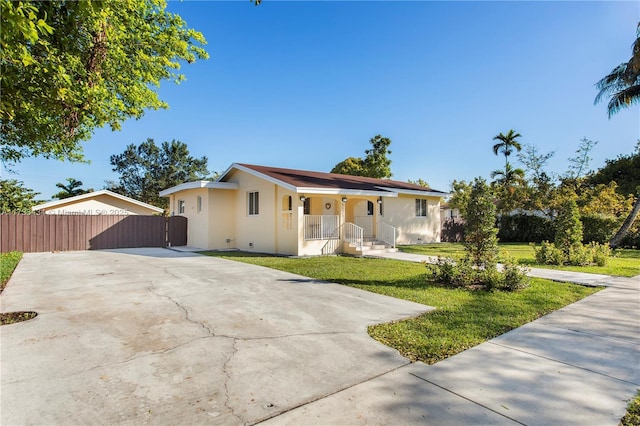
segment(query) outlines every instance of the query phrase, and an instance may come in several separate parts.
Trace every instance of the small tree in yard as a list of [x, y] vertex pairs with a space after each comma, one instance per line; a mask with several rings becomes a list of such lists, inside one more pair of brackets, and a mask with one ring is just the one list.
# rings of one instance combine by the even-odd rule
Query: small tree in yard
[[475, 267], [486, 269], [495, 269], [497, 261], [498, 249], [498, 245], [497, 234], [498, 230], [495, 226], [496, 220], [496, 208], [494, 202], [494, 198], [491, 190], [484, 180], [480, 178], [476, 178], [471, 189], [470, 195], [467, 201], [465, 231], [465, 240], [464, 244], [467, 256], [472, 262]]
[[433, 279], [444, 284], [461, 287], [474, 286], [483, 286], [487, 289], [500, 288], [506, 290], [517, 290], [527, 286], [528, 279], [522, 269], [515, 265], [510, 264], [504, 265], [504, 271], [501, 275], [497, 270], [498, 244], [496, 222], [496, 209], [493, 192], [484, 179], [476, 178], [471, 186], [466, 186], [465, 196], [458, 199], [461, 210], [465, 212], [465, 257], [460, 261], [456, 263], [448, 259], [438, 259], [437, 264], [427, 266], [431, 269]]
[[561, 250], [565, 255], [568, 258], [572, 250], [582, 245], [583, 229], [575, 197], [569, 197], [562, 203], [557, 220], [556, 231], [554, 243], [557, 248]]
[[556, 223], [555, 239], [553, 245], [546, 241], [542, 242], [540, 248], [535, 248], [536, 262], [543, 264], [563, 265], [568, 264], [577, 266], [595, 264], [599, 266], [604, 266], [611, 252], [609, 246], [592, 242], [588, 245], [583, 245], [583, 228], [575, 194], [564, 194]]

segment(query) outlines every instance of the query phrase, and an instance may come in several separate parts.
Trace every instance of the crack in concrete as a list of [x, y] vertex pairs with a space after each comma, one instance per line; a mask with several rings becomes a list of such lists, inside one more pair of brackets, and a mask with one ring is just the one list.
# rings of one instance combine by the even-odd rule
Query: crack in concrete
[[230, 412], [230, 413], [246, 426], [247, 421], [240, 416], [234, 409], [230, 404], [229, 389], [229, 381], [231, 381], [231, 375], [227, 369], [229, 364], [234, 356], [238, 350], [236, 344], [237, 339], [233, 339], [232, 349], [233, 349], [231, 353], [225, 361], [223, 365], [223, 373], [226, 377], [223, 384], [225, 391], [223, 404]]
[[[165, 294], [159, 294], [152, 280], [147, 288], [149, 292], [159, 297], [164, 298], [170, 301], [174, 304], [180, 309], [184, 312], [184, 316], [187, 321], [193, 324], [200, 326], [208, 335], [213, 337], [217, 337], [215, 333], [208, 325], [203, 322], [194, 320], [190, 316], [190, 311], [184, 306], [176, 300], [170, 296]], [[165, 269], [166, 273], [175, 277], [176, 276]]]

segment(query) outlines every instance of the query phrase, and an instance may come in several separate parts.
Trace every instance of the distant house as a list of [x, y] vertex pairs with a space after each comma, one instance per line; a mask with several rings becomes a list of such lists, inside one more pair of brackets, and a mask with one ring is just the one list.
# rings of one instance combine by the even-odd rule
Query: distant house
[[313, 255], [337, 253], [361, 253], [368, 248], [394, 247], [398, 244], [416, 244], [440, 241], [440, 202], [447, 193], [404, 182], [327, 173], [234, 163], [215, 181], [200, 181], [183, 183], [160, 192], [160, 196], [169, 198], [169, 210], [172, 215], [180, 215], [188, 218], [187, 244], [205, 249], [226, 249], [235, 248], [248, 251], [293, 255]]
[[108, 190], [99, 190], [76, 196], [49, 202], [32, 207], [32, 211], [46, 214], [63, 215], [147, 215], [162, 214], [164, 209], [118, 194]]
[[458, 209], [457, 208], [453, 208], [447, 203], [443, 203], [440, 207], [440, 213], [441, 221], [447, 220], [450, 219], [461, 219], [460, 213]]

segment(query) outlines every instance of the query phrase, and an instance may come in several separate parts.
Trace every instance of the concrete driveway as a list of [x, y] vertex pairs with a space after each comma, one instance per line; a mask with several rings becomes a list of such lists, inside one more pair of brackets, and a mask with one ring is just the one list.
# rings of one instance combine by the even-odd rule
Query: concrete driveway
[[359, 384], [409, 363], [394, 350], [372, 340], [365, 331], [368, 325], [414, 316], [431, 309], [426, 306], [269, 269], [219, 259], [161, 249], [134, 249], [126, 250], [26, 254], [1, 297], [1, 311], [32, 310], [39, 314], [34, 320], [1, 327], [1, 424], [112, 424], [116, 423], [197, 424], [231, 424], [254, 423]]

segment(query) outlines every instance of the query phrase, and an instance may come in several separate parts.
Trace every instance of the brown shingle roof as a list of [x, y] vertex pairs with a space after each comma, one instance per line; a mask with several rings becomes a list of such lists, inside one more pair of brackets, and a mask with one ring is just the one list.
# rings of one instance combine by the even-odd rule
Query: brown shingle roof
[[383, 188], [387, 188], [393, 190], [402, 190], [419, 191], [435, 193], [445, 195], [448, 193], [404, 182], [392, 180], [319, 172], [281, 168], [238, 163], [238, 165], [270, 177], [296, 187], [326, 188], [368, 191], [379, 191]]

